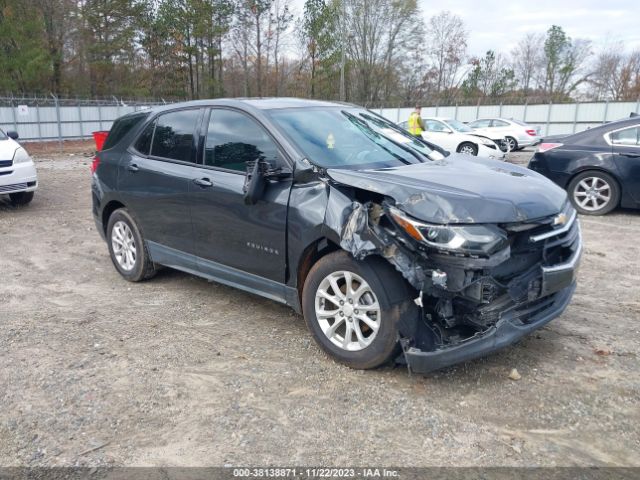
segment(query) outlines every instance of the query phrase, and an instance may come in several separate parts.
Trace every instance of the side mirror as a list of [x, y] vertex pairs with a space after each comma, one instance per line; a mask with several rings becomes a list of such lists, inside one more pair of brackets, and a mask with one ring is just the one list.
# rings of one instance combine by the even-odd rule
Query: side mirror
[[6, 134], [8, 137], [14, 140], [16, 140], [20, 137], [19, 136], [18, 132], [14, 131], [7, 131]]
[[247, 205], [255, 205], [264, 193], [266, 185], [266, 180], [264, 174], [265, 166], [266, 162], [263, 160], [255, 160], [257, 161], [247, 163], [247, 171], [243, 188], [244, 194], [244, 203]]

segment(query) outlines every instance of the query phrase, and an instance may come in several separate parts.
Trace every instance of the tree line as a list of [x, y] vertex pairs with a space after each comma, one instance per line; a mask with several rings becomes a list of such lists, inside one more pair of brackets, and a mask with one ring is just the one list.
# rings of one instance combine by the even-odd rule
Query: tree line
[[445, 10], [425, 21], [415, 0], [307, 0], [301, 13], [293, 12], [291, 0], [0, 0], [0, 93], [17, 95], [54, 93], [61, 96], [190, 99], [230, 96], [292, 96], [351, 101], [372, 106], [410, 105], [417, 102], [434, 104], [511, 101], [521, 101], [527, 98], [556, 102], [580, 99], [636, 100], [640, 95], [640, 50], [626, 51], [623, 45], [612, 44], [596, 52], [588, 40], [570, 38], [560, 26], [550, 25], [547, 31], [523, 36], [511, 52], [492, 50], [480, 57], [469, 55], [469, 31], [461, 18]]

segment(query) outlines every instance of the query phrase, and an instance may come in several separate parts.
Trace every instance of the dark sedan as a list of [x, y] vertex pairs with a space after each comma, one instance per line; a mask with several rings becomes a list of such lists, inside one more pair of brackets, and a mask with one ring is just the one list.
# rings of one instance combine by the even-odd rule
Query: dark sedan
[[578, 211], [583, 214], [598, 215], [606, 214], [619, 206], [630, 208], [640, 208], [640, 117], [637, 116], [607, 124], [573, 135], [553, 141], [543, 142], [529, 164], [529, 168], [547, 177], [568, 191], [570, 200]]

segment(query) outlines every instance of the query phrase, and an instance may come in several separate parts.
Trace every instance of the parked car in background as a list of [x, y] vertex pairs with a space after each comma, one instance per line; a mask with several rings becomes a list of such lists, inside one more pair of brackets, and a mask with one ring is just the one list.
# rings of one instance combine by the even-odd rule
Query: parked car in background
[[492, 139], [501, 145], [505, 151], [515, 151], [530, 146], [538, 144], [541, 140], [539, 128], [514, 119], [498, 118], [483, 118], [468, 123], [468, 126], [472, 128], [475, 132], [486, 136]]
[[17, 132], [10, 131], [6, 133], [0, 130], [0, 194], [8, 194], [13, 205], [25, 205], [32, 201], [34, 193], [37, 188], [37, 172], [33, 161], [25, 149], [17, 142], [18, 136]]
[[[423, 139], [451, 152], [453, 152], [494, 159], [503, 160], [505, 156], [496, 142], [484, 136], [478, 134], [472, 129], [463, 123], [451, 118], [435, 117], [422, 118], [425, 128], [422, 134]], [[408, 131], [408, 121], [397, 124], [404, 129]]]
[[603, 215], [617, 207], [640, 208], [640, 117], [633, 117], [592, 128], [580, 133], [565, 137], [556, 142], [546, 142], [541, 144], [529, 164], [529, 168], [549, 178], [557, 184], [568, 191], [570, 200], [580, 213], [594, 215]]
[[395, 358], [417, 372], [425, 372], [487, 354], [512, 343], [560, 315], [572, 297], [582, 246], [577, 216], [564, 191], [545, 178], [524, 167], [452, 153], [447, 157], [377, 114], [357, 106], [308, 100], [280, 99], [206, 100], [171, 105], [118, 118], [92, 166], [92, 201], [97, 230], [105, 240], [114, 267], [126, 280], [134, 282], [152, 278], [159, 264], [179, 269], [289, 305], [303, 316], [317, 344], [337, 360], [353, 368], [373, 368]]

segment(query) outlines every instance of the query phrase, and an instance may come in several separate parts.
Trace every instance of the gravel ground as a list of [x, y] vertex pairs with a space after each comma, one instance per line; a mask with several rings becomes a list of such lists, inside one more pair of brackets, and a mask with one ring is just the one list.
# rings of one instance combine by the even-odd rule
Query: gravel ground
[[[52, 156], [45, 151], [37, 161], [41, 185], [31, 206], [16, 209], [0, 199], [0, 466], [108, 465], [191, 466], [284, 464], [288, 465], [503, 466], [640, 465], [640, 374], [638, 370], [640, 302], [639, 212], [619, 211], [602, 218], [582, 218], [586, 248], [575, 298], [564, 315], [516, 345], [489, 357], [426, 376], [409, 376], [405, 369], [389, 367], [368, 372], [354, 371], [334, 363], [315, 346], [300, 316], [277, 303], [175, 271], [165, 269], [151, 282], [128, 284], [116, 273], [90, 216], [89, 158], [79, 153]], [[512, 155], [511, 161], [525, 162], [532, 153]], [[517, 381], [508, 376], [515, 367], [522, 377]]]

